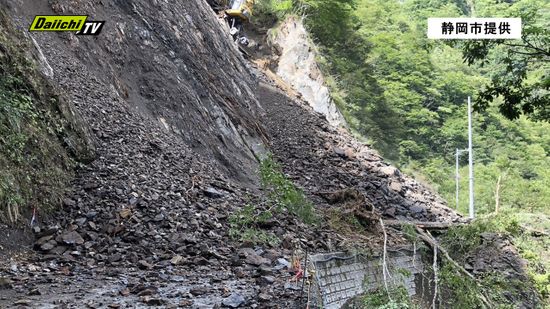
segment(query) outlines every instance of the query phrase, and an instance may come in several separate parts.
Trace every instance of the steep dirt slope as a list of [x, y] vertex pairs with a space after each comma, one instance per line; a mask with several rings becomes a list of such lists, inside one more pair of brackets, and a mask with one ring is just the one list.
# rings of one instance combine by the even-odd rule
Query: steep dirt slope
[[313, 113], [308, 104], [289, 97], [280, 91], [267, 84], [261, 84], [259, 91], [260, 102], [266, 111], [265, 123], [271, 140], [270, 148], [282, 162], [287, 173], [310, 193], [312, 199], [319, 205], [337, 201], [329, 196], [344, 190], [357, 190], [365, 196], [365, 207], [373, 207], [386, 217], [410, 221], [422, 221], [453, 222], [460, 221], [461, 217], [445, 205], [444, 201], [419, 183], [387, 163], [370, 148], [356, 140], [343, 130], [338, 130], [329, 125], [322, 114]]
[[[76, 104], [94, 105], [95, 96], [82, 96], [83, 91], [102, 93], [98, 97], [109, 96], [124, 103], [129, 110], [151, 119], [157, 119], [157, 126], [178, 136], [194, 151], [200, 153], [228, 176], [243, 181], [251, 180], [256, 162], [250, 149], [261, 140], [261, 132], [253, 119], [257, 109], [257, 102], [252, 91], [253, 78], [247, 64], [235, 49], [223, 30], [221, 22], [213, 15], [204, 1], [41, 1], [9, 1], [9, 6], [22, 27], [27, 27], [35, 14], [89, 14], [91, 19], [108, 21], [99, 37], [78, 37], [71, 33], [39, 33], [33, 34], [53, 69], [53, 78], [61, 83]], [[107, 87], [100, 92], [97, 85], [98, 81]]]
[[[97, 158], [91, 164], [80, 167], [63, 203], [63, 208], [47, 222], [39, 211], [35, 248], [42, 253], [30, 262], [17, 259], [3, 260], [0, 275], [0, 308], [18, 303], [49, 307], [57, 302], [76, 306], [103, 307], [111, 303], [209, 306], [236, 299], [246, 304], [255, 299], [259, 289], [255, 277], [257, 266], [285, 257], [282, 251], [271, 252], [268, 259], [261, 258], [251, 249], [243, 251], [229, 243], [227, 216], [245, 203], [249, 192], [231, 181], [246, 183], [254, 189], [256, 162], [251, 149], [258, 146], [262, 133], [255, 121], [257, 102], [251, 88], [252, 78], [251, 72], [204, 0], [175, 2], [126, 1], [108, 2], [53, 1], [49, 3], [32, 1], [3, 2], [2, 9], [8, 9], [22, 28], [27, 27], [33, 14], [91, 14], [91, 18], [109, 21], [102, 35], [96, 38], [53, 33], [33, 34], [44, 56], [43, 68], [90, 125], [97, 148]], [[268, 293], [287, 293], [281, 286], [288, 275], [283, 269], [277, 281], [278, 292], [269, 287]]]
[[[261, 141], [265, 141], [290, 176], [303, 187], [319, 206], [326, 206], [331, 197], [323, 194], [352, 187], [365, 195], [366, 200], [356, 205], [368, 209], [373, 206], [388, 217], [430, 220], [459, 220], [435, 196], [384, 162], [367, 148], [343, 133], [331, 129], [327, 122], [300, 102], [289, 98], [267, 82], [256, 88], [255, 72], [233, 46], [222, 24], [203, 0], [167, 1], [76, 1], [59, 0], [44, 2], [20, 0], [0, 2], [24, 30], [34, 14], [89, 14], [91, 19], [108, 21], [99, 37], [78, 37], [68, 33], [32, 34], [43, 53], [42, 67], [91, 128], [98, 156], [92, 163], [80, 166], [63, 202], [63, 208], [46, 221], [40, 212], [35, 228], [37, 254], [27, 259], [2, 260], [0, 264], [0, 307], [18, 303], [45, 307], [59, 305], [97, 308], [153, 305], [204, 308], [224, 305], [291, 308], [301, 304], [299, 287], [289, 284], [288, 261], [296, 245], [317, 252], [341, 249], [345, 239], [336, 233], [324, 222], [314, 227], [305, 225], [292, 215], [278, 214], [267, 228], [283, 242], [277, 247], [238, 244], [230, 239], [228, 216], [247, 203], [263, 205], [257, 184], [255, 152], [262, 149]], [[361, 245], [375, 247], [380, 243], [380, 232], [373, 229], [371, 238]], [[391, 235], [390, 244], [399, 242], [398, 235]]]

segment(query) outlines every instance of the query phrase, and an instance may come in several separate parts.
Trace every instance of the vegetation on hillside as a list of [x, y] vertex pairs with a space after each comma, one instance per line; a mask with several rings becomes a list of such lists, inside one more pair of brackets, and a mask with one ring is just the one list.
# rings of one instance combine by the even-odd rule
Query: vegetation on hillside
[[[442, 269], [440, 277], [443, 289], [448, 291], [450, 296], [445, 307], [460, 308], [472, 308], [480, 305], [480, 300], [476, 295], [483, 292], [494, 308], [514, 308], [521, 307], [516, 301], [526, 301], [533, 306], [536, 302], [534, 294], [530, 291], [535, 291], [542, 300], [546, 300], [545, 305], [549, 305], [547, 301], [550, 294], [550, 282], [549, 273], [545, 270], [550, 269], [550, 260], [547, 256], [549, 238], [538, 234], [544, 227], [539, 224], [534, 225], [525, 225], [530, 222], [524, 217], [511, 212], [506, 212], [498, 215], [488, 215], [480, 218], [471, 224], [452, 228], [448, 230], [441, 240], [442, 244], [456, 261], [463, 265], [468, 263], [467, 258], [479, 250], [492, 250], [494, 255], [507, 254], [506, 252], [496, 253], [505, 246], [505, 242], [511, 238], [520, 255], [528, 262], [525, 271], [529, 279], [517, 277], [522, 273], [522, 269], [513, 269], [506, 273], [489, 270], [496, 265], [490, 265], [485, 272], [477, 276], [481, 285], [474, 285], [471, 279], [459, 275], [451, 265], [446, 265]], [[502, 241], [499, 243], [485, 243], [483, 239], [488, 235], [494, 235]], [[507, 256], [506, 261], [513, 265], [513, 256]], [[517, 275], [509, 275], [515, 271]]]
[[77, 126], [76, 117], [70, 109], [38, 71], [33, 61], [29, 60], [29, 55], [22, 54], [22, 50], [29, 50], [27, 43], [17, 34], [4, 14], [0, 10], [0, 222], [13, 223], [20, 221], [23, 217], [30, 220], [33, 212], [38, 213], [60, 206], [65, 187], [70, 179], [74, 162], [71, 155], [85, 161], [87, 156], [93, 156], [92, 152], [85, 153], [86, 143], [82, 129]]
[[550, 121], [550, 67], [548, 63], [550, 59], [550, 21], [549, 16], [550, 4], [536, 1], [517, 1], [512, 5], [485, 0], [478, 0], [475, 5], [477, 16], [488, 17], [521, 17], [523, 25], [523, 31], [521, 40], [490, 40], [468, 41], [462, 44], [465, 59], [470, 64], [478, 63], [489, 68], [487, 72], [491, 82], [481, 90], [477, 98], [477, 109], [486, 109], [498, 95], [503, 100], [499, 106], [500, 112], [508, 118], [517, 119], [522, 113], [533, 119]]
[[[489, 216], [496, 212], [514, 212], [521, 227], [537, 227], [547, 233], [549, 227], [537, 224], [536, 218], [548, 218], [550, 212], [550, 126], [548, 122], [550, 65], [548, 56], [549, 40], [550, 2], [543, 0], [519, 0], [515, 1], [463, 0], [295, 0], [282, 11], [272, 5], [281, 1], [263, 1], [278, 17], [290, 12], [304, 15], [306, 24], [322, 53], [321, 67], [329, 79], [333, 97], [355, 132], [365, 137], [388, 159], [433, 187], [454, 207], [455, 197], [455, 150], [467, 148], [467, 97], [471, 95], [476, 105], [474, 121], [475, 196], [477, 216]], [[480, 17], [523, 17], [524, 37], [520, 40], [492, 41], [446, 42], [426, 39], [427, 17], [456, 17], [473, 15]], [[529, 261], [531, 277], [539, 287], [539, 292], [548, 300], [550, 262], [546, 237], [534, 238], [527, 232], [512, 234], [521, 254]], [[467, 154], [460, 158], [460, 186], [458, 210], [466, 214], [468, 201]], [[491, 219], [496, 227], [503, 217], [497, 216]], [[477, 241], [473, 235], [466, 241]]]
[[[464, 63], [461, 44], [454, 47], [441, 41], [428, 40], [425, 35], [426, 19], [432, 17], [469, 15], [470, 9], [466, 1], [428, 1], [334, 0], [312, 1], [295, 1], [292, 9], [280, 10], [275, 6], [276, 12], [294, 12], [307, 14], [306, 22], [323, 53], [321, 64], [327, 74], [336, 82], [333, 86], [333, 97], [342, 109], [353, 129], [361, 135], [367, 137], [386, 158], [431, 183], [448, 201], [454, 201], [454, 150], [467, 147], [467, 121], [466, 100], [468, 96], [478, 99], [477, 92], [487, 88], [501, 71], [501, 63], [489, 63], [481, 66]], [[502, 208], [545, 211], [550, 200], [550, 159], [547, 154], [550, 150], [550, 125], [545, 122], [534, 122], [523, 116], [512, 122], [499, 112], [502, 98], [498, 97], [484, 110], [474, 114], [474, 148], [477, 210], [481, 214], [493, 212], [495, 207], [495, 192], [499, 183], [499, 203]], [[534, 23], [550, 20], [549, 3], [542, 0], [521, 0], [513, 4], [503, 3], [492, 6], [486, 1], [476, 1], [476, 14], [491, 15], [489, 8], [500, 12], [497, 16], [513, 16], [514, 12], [538, 12], [530, 15]], [[525, 83], [540, 81], [549, 71], [548, 63], [538, 61], [526, 72]], [[459, 210], [466, 210], [465, 189], [461, 191]], [[466, 167], [460, 170], [462, 188], [466, 189]], [[467, 163], [467, 156], [461, 156], [461, 167]], [[262, 3], [278, 3], [274, 0]]]
[[302, 221], [307, 224], [315, 224], [317, 220], [313, 205], [306, 197], [302, 190], [298, 187], [282, 173], [280, 165], [274, 160], [271, 154], [268, 154], [260, 163], [259, 175], [261, 180], [262, 188], [267, 193], [267, 200], [257, 206], [251, 203], [248, 204], [231, 215], [229, 221], [231, 227], [229, 233], [233, 239], [243, 242], [248, 242], [256, 244], [266, 244], [275, 245], [281, 241], [277, 236], [263, 228], [268, 222], [278, 215], [285, 212], [293, 214]]

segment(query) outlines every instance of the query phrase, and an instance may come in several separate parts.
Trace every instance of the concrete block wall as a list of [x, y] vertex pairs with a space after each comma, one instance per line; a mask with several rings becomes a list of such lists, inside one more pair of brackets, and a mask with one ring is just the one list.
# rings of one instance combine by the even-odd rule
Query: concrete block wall
[[[318, 254], [311, 257], [311, 266], [314, 270], [314, 298], [318, 306], [327, 309], [339, 308], [349, 299], [366, 291], [371, 291], [384, 286], [382, 267], [382, 253], [360, 254], [356, 253], [334, 252], [332, 253]], [[410, 296], [414, 296], [417, 291], [415, 276], [423, 271], [422, 259], [419, 252], [408, 246], [388, 251], [386, 259], [388, 269], [387, 282], [394, 286], [405, 286]]]

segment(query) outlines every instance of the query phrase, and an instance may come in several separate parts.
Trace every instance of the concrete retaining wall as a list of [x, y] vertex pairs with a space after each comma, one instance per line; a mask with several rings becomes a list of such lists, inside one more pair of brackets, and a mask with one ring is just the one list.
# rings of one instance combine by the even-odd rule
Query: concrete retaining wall
[[[311, 266], [315, 270], [314, 297], [317, 306], [326, 309], [339, 308], [349, 299], [366, 291], [371, 291], [384, 286], [382, 267], [382, 253], [362, 254], [353, 254], [341, 252], [333, 252], [335, 253], [319, 254], [310, 257]], [[417, 287], [414, 278], [423, 271], [423, 263], [419, 252], [415, 252], [414, 247], [405, 247], [387, 252], [387, 263], [389, 274], [387, 278], [388, 284], [395, 286], [404, 286], [412, 297], [417, 294]]]

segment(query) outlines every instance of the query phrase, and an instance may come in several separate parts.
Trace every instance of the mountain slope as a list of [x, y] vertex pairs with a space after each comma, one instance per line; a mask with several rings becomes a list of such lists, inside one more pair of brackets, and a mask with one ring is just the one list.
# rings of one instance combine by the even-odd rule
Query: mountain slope
[[[93, 102], [99, 98], [95, 93], [123, 103], [128, 110], [157, 122], [158, 127], [171, 133], [183, 140], [193, 151], [201, 153], [229, 176], [244, 179], [253, 177], [254, 157], [245, 138], [255, 139], [257, 144], [261, 134], [252, 119], [258, 108], [252, 89], [253, 77], [248, 65], [231, 44], [219, 20], [208, 11], [208, 5], [202, 1], [189, 1], [172, 3], [135, 1], [118, 1], [106, 3], [100, 1], [77, 4], [72, 1], [54, 1], [51, 6], [43, 2], [21, 1], [20, 4], [9, 4], [24, 28], [35, 12], [54, 14], [79, 14], [86, 11], [91, 20], [107, 20], [107, 25], [99, 37], [77, 37], [72, 34], [34, 33], [35, 37], [53, 68], [53, 78], [60, 83], [77, 104], [99, 106]], [[90, 117], [98, 115], [96, 111], [90, 111]]]
[[[375, 220], [359, 232], [373, 240], [344, 244], [342, 236], [328, 223], [324, 213], [338, 191], [356, 192], [358, 216], [368, 211], [377, 219], [380, 215], [409, 220], [456, 221], [461, 219], [435, 195], [385, 162], [367, 147], [344, 133], [332, 129], [328, 123], [301, 102], [274, 88], [273, 83], [249, 65], [232, 44], [225, 27], [203, 0], [166, 1], [52, 1], [48, 3], [24, 0], [1, 5], [23, 29], [35, 14], [89, 14], [91, 19], [108, 21], [99, 37], [81, 37], [68, 33], [31, 34], [44, 54], [42, 66], [90, 128], [97, 154], [94, 162], [80, 165], [58, 211], [48, 216], [42, 212], [37, 213], [35, 253], [22, 259], [15, 255], [1, 263], [0, 304], [8, 306], [18, 301], [38, 306], [50, 306], [57, 302], [94, 307], [139, 304], [205, 307], [223, 304], [290, 308], [301, 305], [300, 290], [286, 287], [291, 275], [285, 265], [297, 251], [321, 252], [343, 249], [349, 244], [377, 249], [383, 237]], [[278, 237], [278, 244], [237, 243], [230, 235], [232, 218], [248, 204], [269, 211], [269, 198], [259, 189], [256, 157], [263, 153], [262, 148], [269, 148], [290, 178], [300, 185], [314, 202], [320, 219], [317, 225], [307, 225], [286, 210], [276, 214], [260, 228]], [[403, 242], [401, 235], [391, 232], [389, 245]]]

